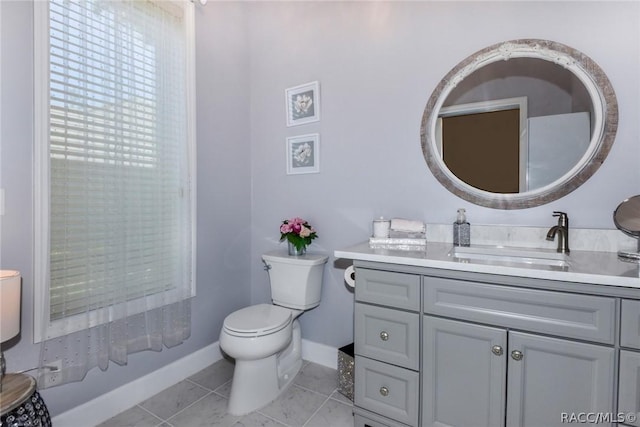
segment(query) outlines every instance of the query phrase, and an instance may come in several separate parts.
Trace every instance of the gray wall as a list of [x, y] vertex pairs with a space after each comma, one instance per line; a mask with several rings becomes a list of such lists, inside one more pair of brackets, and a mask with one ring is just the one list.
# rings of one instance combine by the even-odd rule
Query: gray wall
[[[556, 221], [551, 216], [553, 210], [567, 211], [574, 228], [613, 228], [611, 213], [621, 200], [640, 192], [639, 144], [640, 6], [637, 2], [422, 2], [289, 2], [253, 4], [250, 12], [253, 215], [253, 261], [264, 251], [277, 246], [279, 220], [295, 215], [308, 219], [318, 230], [319, 237], [311, 248], [332, 254], [333, 250], [367, 240], [372, 219], [380, 215], [421, 219], [433, 223], [453, 223], [457, 208], [465, 207], [471, 224], [496, 224], [550, 226]], [[422, 154], [419, 134], [422, 114], [427, 100], [441, 78], [462, 59], [487, 46], [503, 41], [521, 38], [549, 39], [574, 47], [595, 60], [609, 76], [618, 96], [620, 118], [616, 142], [605, 164], [582, 187], [558, 201], [536, 208], [514, 211], [501, 211], [468, 204], [441, 187], [428, 169]], [[343, 286], [342, 268], [327, 267], [321, 306], [301, 317], [303, 338], [335, 347], [352, 341], [352, 296]], [[283, 89], [318, 79], [321, 87], [321, 122], [286, 128], [283, 101]], [[284, 151], [285, 137], [319, 131], [321, 139], [321, 173], [312, 175], [286, 176]], [[258, 262], [252, 262], [253, 302], [268, 301], [268, 281]]]
[[[111, 365], [106, 373], [96, 369], [90, 371], [84, 381], [45, 390], [43, 395], [52, 415], [58, 414], [161, 367], [216, 341], [224, 318], [229, 312], [249, 304], [250, 292], [249, 260], [251, 220], [250, 165], [248, 161], [249, 131], [247, 124], [249, 114], [248, 57], [245, 6], [239, 3], [216, 3], [197, 10], [196, 32], [197, 44], [197, 166], [198, 170], [197, 219], [197, 297], [192, 301], [192, 335], [184, 344], [161, 352], [146, 352], [130, 355], [128, 366]], [[2, 0], [1, 40], [2, 44], [2, 122], [0, 170], [0, 187], [6, 190], [6, 213], [1, 219], [1, 267], [20, 270], [23, 277], [22, 331], [20, 340], [5, 352], [10, 372], [34, 366], [38, 363], [39, 347], [33, 343], [33, 162], [33, 68], [32, 3], [27, 1], [14, 2]]]
[[[552, 225], [551, 211], [567, 210], [575, 227], [612, 228], [611, 213], [619, 201], [640, 191], [639, 141], [640, 5], [634, 2], [393, 2], [211, 2], [197, 11], [198, 181], [198, 297], [194, 301], [192, 338], [183, 345], [158, 353], [133, 354], [127, 367], [111, 366], [106, 374], [94, 369], [83, 382], [50, 389], [44, 396], [54, 415], [145, 374], [217, 340], [223, 316], [242, 305], [269, 300], [268, 279], [259, 261], [261, 253], [278, 247], [280, 221], [296, 214], [310, 220], [321, 235], [310, 249], [327, 252], [365, 240], [369, 236], [371, 219], [379, 215], [417, 218], [436, 223], [452, 223], [457, 207], [466, 207], [471, 224]], [[420, 149], [419, 128], [423, 108], [437, 81], [463, 58], [488, 45], [513, 38], [547, 38], [572, 46], [590, 56], [606, 71], [617, 93], [620, 110], [618, 138], [608, 159], [595, 176], [575, 192], [550, 205], [520, 211], [501, 211], [469, 205], [443, 189], [429, 172]], [[2, 220], [1, 267], [20, 269], [24, 274], [23, 330], [21, 340], [6, 352], [10, 371], [36, 365], [39, 348], [32, 344], [33, 249], [32, 172], [33, 107], [31, 2], [2, 2], [2, 149], [0, 185], [6, 189], [7, 211]], [[325, 273], [322, 305], [302, 316], [303, 338], [337, 347], [352, 341], [352, 295], [343, 285], [341, 265], [335, 266], [333, 256]], [[289, 129], [285, 126], [284, 88], [315, 80], [321, 81], [322, 121]], [[321, 135], [321, 174], [287, 176], [285, 170], [285, 137], [315, 132]]]

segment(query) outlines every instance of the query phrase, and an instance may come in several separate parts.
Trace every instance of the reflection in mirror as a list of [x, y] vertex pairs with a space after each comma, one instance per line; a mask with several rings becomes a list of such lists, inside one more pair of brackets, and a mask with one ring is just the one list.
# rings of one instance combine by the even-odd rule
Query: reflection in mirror
[[628, 235], [637, 239], [638, 239], [638, 247], [636, 252], [623, 251], [619, 251], [619, 256], [626, 259], [640, 260], [640, 196], [634, 196], [623, 201], [615, 210], [613, 216], [614, 223], [619, 230]]
[[424, 113], [421, 132], [423, 152], [428, 165], [436, 178], [450, 191], [464, 199], [483, 206], [506, 209], [530, 207], [550, 202], [574, 190], [593, 174], [607, 155], [614, 138], [617, 125], [617, 105], [614, 92], [606, 76], [598, 66], [582, 53], [555, 42], [540, 40], [515, 40], [486, 48], [464, 60], [445, 77], [431, 95]]
[[436, 126], [436, 135], [438, 152], [447, 168], [462, 181], [476, 188], [493, 193], [516, 193], [527, 190], [528, 182], [527, 174], [528, 152], [527, 97], [511, 98], [452, 105], [441, 108]]
[[587, 150], [591, 136], [591, 118], [593, 114], [593, 104], [585, 87], [575, 75], [558, 64], [535, 58], [516, 58], [511, 60], [492, 63], [475, 71], [464, 79], [447, 97], [439, 114], [438, 145], [445, 164], [458, 178], [476, 188], [495, 193], [516, 193], [540, 188], [558, 179], [578, 163]]

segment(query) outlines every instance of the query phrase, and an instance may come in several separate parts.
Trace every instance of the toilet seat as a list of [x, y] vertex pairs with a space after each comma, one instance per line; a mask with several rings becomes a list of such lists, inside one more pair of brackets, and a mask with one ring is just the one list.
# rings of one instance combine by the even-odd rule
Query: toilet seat
[[227, 316], [224, 321], [223, 327], [225, 331], [231, 335], [241, 337], [255, 337], [267, 335], [275, 333], [287, 327], [292, 322], [292, 315], [290, 310], [285, 308], [269, 304], [257, 304], [236, 311]]

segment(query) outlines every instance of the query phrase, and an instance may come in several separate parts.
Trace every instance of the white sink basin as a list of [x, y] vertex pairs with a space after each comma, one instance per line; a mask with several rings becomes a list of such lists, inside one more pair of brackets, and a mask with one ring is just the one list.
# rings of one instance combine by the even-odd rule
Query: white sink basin
[[496, 262], [514, 264], [521, 264], [535, 266], [562, 267], [568, 266], [568, 255], [545, 249], [504, 247], [500, 246], [474, 246], [470, 247], [454, 247], [449, 255], [462, 261], [489, 263]]

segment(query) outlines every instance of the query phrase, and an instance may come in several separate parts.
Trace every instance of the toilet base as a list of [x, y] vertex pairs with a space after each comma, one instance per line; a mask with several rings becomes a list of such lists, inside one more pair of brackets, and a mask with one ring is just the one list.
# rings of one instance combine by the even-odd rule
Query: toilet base
[[273, 396], [277, 396], [280, 390], [278, 384], [276, 360], [278, 356], [274, 355], [263, 359], [248, 361], [236, 360], [231, 391], [229, 399], [227, 412], [232, 415], [244, 415], [264, 406], [268, 403], [273, 400]]
[[280, 353], [258, 360], [244, 360], [236, 359], [235, 366], [227, 412], [232, 415], [244, 415], [263, 407], [277, 398], [293, 380], [302, 366], [301, 349], [301, 337], [299, 321], [294, 320], [292, 331], [292, 339], [288, 346]]

